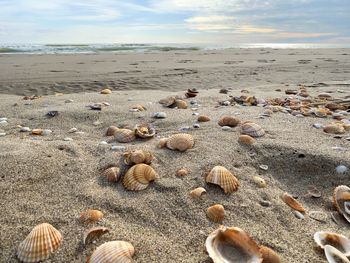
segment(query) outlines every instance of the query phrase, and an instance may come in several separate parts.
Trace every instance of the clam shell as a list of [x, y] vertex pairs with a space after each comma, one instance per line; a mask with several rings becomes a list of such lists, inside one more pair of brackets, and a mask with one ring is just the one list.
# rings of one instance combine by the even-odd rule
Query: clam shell
[[114, 135], [119, 129], [118, 127], [114, 126], [110, 126], [107, 128], [106, 135], [107, 136], [114, 136]]
[[205, 188], [201, 187], [197, 187], [199, 188], [196, 188], [191, 191], [190, 192], [191, 197], [195, 198], [199, 198], [200, 197], [204, 194], [206, 193], [206, 192]]
[[218, 122], [219, 125], [222, 126], [236, 127], [240, 122], [241, 121], [237, 118], [232, 116], [223, 116]]
[[159, 103], [166, 107], [170, 107], [174, 106], [176, 102], [176, 98], [174, 97], [168, 97], [164, 99], [161, 99], [159, 102]]
[[150, 138], [154, 137], [154, 136], [156, 132], [154, 128], [150, 125], [146, 124], [141, 124], [143, 125], [136, 125], [134, 131], [135, 129], [135, 134], [137, 137], [144, 138]]
[[180, 109], [187, 109], [188, 107], [188, 105], [186, 101], [182, 100], [176, 100], [176, 107]]
[[43, 223], [34, 227], [33, 229], [25, 239], [25, 240], [20, 243], [17, 251], [17, 255], [19, 259], [23, 262], [37, 262], [42, 261], [49, 258], [50, 254], [57, 250], [60, 246], [63, 238], [60, 232], [51, 225], [47, 223]]
[[207, 209], [207, 215], [210, 220], [214, 222], [222, 222], [224, 218], [225, 214], [225, 211], [223, 206], [219, 204], [217, 204], [212, 206]]
[[87, 224], [94, 223], [101, 219], [102, 219], [103, 215], [104, 216], [102, 212], [98, 210], [88, 209], [80, 214], [80, 221]]
[[206, 240], [205, 245], [209, 256], [213, 261], [215, 263], [242, 262], [257, 263], [261, 263], [263, 259], [258, 246], [255, 241], [251, 239], [247, 233], [241, 229], [236, 227], [227, 227], [221, 226], [209, 235]]
[[91, 263], [118, 263], [131, 263], [132, 261], [132, 255], [133, 257], [135, 251], [134, 248], [131, 243], [124, 241], [111, 241], [103, 244], [96, 249], [91, 256], [88, 262]]
[[349, 187], [344, 185], [340, 185], [334, 189], [333, 196], [333, 203], [339, 213], [344, 216], [344, 217], [350, 224], [350, 189]]
[[86, 245], [91, 242], [95, 239], [96, 239], [105, 234], [109, 232], [109, 229], [105, 227], [94, 227], [85, 231], [83, 237], [83, 244]]
[[136, 138], [134, 131], [127, 129], [119, 129], [115, 132], [114, 136], [117, 142], [123, 143], [127, 143], [135, 140]]
[[108, 95], [106, 94], [110, 94], [113, 92], [109, 89], [108, 88], [101, 90], [101, 92], [99, 93], [103, 94]]
[[187, 150], [193, 147], [194, 145], [194, 140], [192, 135], [183, 133], [179, 133], [179, 134], [172, 135], [169, 139], [168, 137], [166, 144], [167, 148], [171, 149], [172, 150], [177, 150], [182, 152]]
[[129, 169], [125, 175], [123, 179], [123, 184], [125, 188], [129, 190], [136, 191], [143, 190], [147, 188], [149, 183], [150, 182], [154, 180], [158, 177], [158, 175], [152, 167], [146, 164], [136, 164]]
[[238, 190], [239, 184], [239, 183], [237, 178], [228, 170], [225, 167], [221, 166], [215, 166], [209, 173], [206, 178], [206, 182], [219, 185], [224, 191], [226, 193], [231, 193]]
[[324, 249], [326, 245], [330, 245], [334, 247], [340, 251], [340, 252], [345, 254], [346, 256], [350, 256], [350, 241], [346, 236], [339, 234], [331, 232], [325, 231], [319, 231], [314, 234], [314, 240], [319, 247], [323, 249]]
[[197, 121], [200, 122], [206, 122], [210, 121], [210, 118], [206, 115], [202, 115], [198, 116], [198, 117]]
[[330, 124], [328, 125], [327, 125], [323, 128], [324, 132], [334, 134], [344, 134], [345, 132], [345, 130], [343, 126], [342, 125], [334, 124]]
[[291, 195], [286, 192], [281, 195], [281, 199], [290, 207], [295, 210], [300, 212], [304, 212], [306, 211], [304, 207], [303, 207], [301, 203], [300, 203], [294, 198]]
[[259, 249], [260, 253], [262, 254], [263, 262], [264, 263], [280, 263], [281, 261], [280, 257], [279, 256], [275, 251], [268, 247], [264, 246], [260, 246]]
[[109, 167], [111, 168], [107, 168], [106, 170], [102, 172], [101, 176], [105, 178], [110, 182], [117, 182], [119, 179], [121, 174], [120, 172], [120, 168], [118, 167]]
[[189, 174], [189, 170], [186, 168], [181, 168], [176, 171], [176, 176], [182, 177], [187, 175]]
[[125, 159], [124, 162], [128, 165], [138, 164], [140, 163], [151, 164], [154, 158], [154, 156], [152, 152], [144, 150], [132, 150], [134, 151], [129, 151], [124, 153], [123, 155]]
[[326, 245], [324, 248], [325, 255], [329, 263], [341, 263], [339, 262], [346, 263], [350, 263], [349, 259], [340, 251], [334, 247], [330, 245]]
[[238, 142], [242, 144], [251, 145], [255, 143], [256, 141], [257, 140], [252, 137], [248, 135], [240, 135], [238, 139]]
[[247, 135], [251, 136], [252, 137], [261, 137], [265, 135], [265, 131], [257, 124], [250, 122], [242, 124], [241, 129], [241, 133]]

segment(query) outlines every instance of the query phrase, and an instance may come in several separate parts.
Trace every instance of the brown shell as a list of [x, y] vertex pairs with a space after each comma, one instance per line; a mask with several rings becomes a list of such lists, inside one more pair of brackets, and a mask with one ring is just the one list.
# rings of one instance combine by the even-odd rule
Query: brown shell
[[210, 121], [210, 118], [206, 115], [202, 115], [198, 116], [198, 117], [197, 121], [200, 122], [206, 122]]
[[207, 210], [207, 215], [210, 220], [214, 222], [222, 222], [224, 218], [225, 214], [225, 211], [223, 206], [219, 204], [215, 204], [217, 205], [210, 206]]
[[121, 174], [120, 172], [120, 168], [118, 167], [112, 167], [108, 168], [102, 172], [101, 176], [105, 178], [110, 182], [117, 182], [119, 179]]
[[142, 163], [149, 164], [151, 164], [154, 158], [154, 156], [152, 152], [144, 150], [132, 150], [134, 151], [129, 151], [124, 153], [123, 155], [125, 159], [124, 160], [125, 164], [130, 165]]
[[182, 100], [178, 100], [180, 99], [176, 100], [176, 107], [180, 109], [187, 109], [188, 107], [188, 105], [186, 101]]
[[88, 262], [89, 263], [131, 263], [133, 262], [132, 257], [133, 256], [135, 251], [134, 248], [131, 243], [124, 241], [111, 241], [103, 244], [96, 249], [91, 256]]
[[197, 187], [199, 188], [196, 188], [191, 191], [190, 192], [190, 196], [194, 198], [198, 198], [202, 196], [201, 195], [205, 194], [206, 192], [205, 188], [201, 187]]
[[170, 97], [168, 97], [164, 99], [162, 99], [158, 102], [161, 104], [165, 107], [171, 107], [175, 106], [176, 100], [176, 98], [172, 96]]
[[281, 199], [290, 207], [295, 210], [300, 212], [304, 212], [306, 211], [304, 207], [303, 207], [301, 203], [300, 203], [294, 198], [291, 195], [286, 192], [281, 195]]
[[129, 169], [125, 175], [123, 179], [123, 184], [125, 188], [129, 190], [136, 191], [143, 190], [147, 188], [150, 182], [158, 178], [158, 175], [152, 167], [148, 165], [144, 164], [136, 164]]
[[228, 170], [225, 167], [221, 166], [215, 166], [209, 173], [206, 178], [206, 182], [218, 185], [223, 189], [225, 193], [231, 193], [238, 190], [239, 184], [238, 179]]
[[109, 232], [109, 229], [105, 227], [94, 227], [85, 231], [83, 237], [83, 244], [84, 246], [103, 235]]
[[60, 232], [55, 228], [51, 225], [47, 223], [43, 223], [34, 227], [27, 237], [19, 245], [17, 252], [17, 257], [23, 262], [37, 262], [42, 261], [49, 258], [50, 254], [56, 251], [60, 246], [62, 242], [63, 238]]
[[238, 141], [239, 143], [247, 145], [251, 145], [255, 143], [256, 141], [257, 140], [252, 137], [248, 135], [240, 135], [238, 139]]
[[41, 135], [43, 131], [42, 129], [34, 129], [31, 131], [32, 135]]
[[250, 122], [242, 124], [241, 129], [241, 133], [247, 135], [251, 136], [252, 137], [261, 137], [265, 135], [265, 131], [257, 124], [252, 122]]
[[338, 212], [342, 215], [343, 215], [346, 220], [350, 223], [350, 189], [349, 187], [344, 185], [340, 185], [335, 188], [333, 192], [333, 203]]
[[114, 135], [119, 128], [115, 126], [110, 126], [107, 128], [106, 135], [107, 136], [114, 136]]
[[266, 181], [262, 178], [258, 176], [254, 176], [253, 179], [254, 183], [260, 188], [265, 188], [266, 186]]
[[136, 105], [134, 105], [130, 108], [138, 111], [146, 111], [147, 110], [145, 106], [138, 104]]
[[222, 126], [236, 127], [240, 122], [241, 121], [237, 118], [232, 116], [225, 116], [221, 118], [220, 119], [218, 122], [219, 125]]
[[338, 124], [328, 124], [330, 125], [326, 125], [323, 130], [325, 131], [323, 132], [334, 134], [344, 134], [345, 132], [345, 130], [343, 126]]
[[136, 138], [134, 131], [127, 129], [119, 129], [115, 132], [114, 136], [117, 142], [123, 143], [127, 143], [135, 140]]
[[167, 148], [171, 149], [172, 150], [177, 150], [182, 152], [192, 148], [194, 145], [194, 140], [192, 135], [183, 133], [179, 133], [179, 134], [172, 135], [171, 137], [167, 139], [166, 144]]
[[136, 125], [134, 131], [135, 129], [135, 134], [137, 137], [144, 138], [151, 138], [155, 136], [156, 131], [151, 125], [147, 124], [142, 124], [140, 125]]
[[158, 148], [164, 148], [166, 146], [168, 139], [169, 138], [161, 138], [158, 143]]
[[262, 255], [263, 259], [262, 263], [280, 263], [281, 261], [280, 257], [279, 256], [275, 251], [268, 247], [265, 246], [261, 246], [260, 245], [259, 250]]
[[104, 216], [102, 212], [98, 210], [88, 209], [80, 214], [80, 221], [87, 224], [94, 223], [100, 220]]
[[189, 169], [185, 168], [181, 168], [176, 171], [176, 176], [182, 177], [188, 175], [189, 173]]
[[106, 94], [110, 94], [113, 92], [109, 89], [108, 88], [101, 90], [101, 92], [99, 93], [103, 94], [108, 95]]

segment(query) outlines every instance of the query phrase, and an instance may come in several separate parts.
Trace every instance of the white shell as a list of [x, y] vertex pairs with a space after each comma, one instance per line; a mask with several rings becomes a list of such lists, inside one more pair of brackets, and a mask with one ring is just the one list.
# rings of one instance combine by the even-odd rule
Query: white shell
[[103, 244], [96, 249], [91, 256], [89, 260], [89, 263], [131, 263], [132, 261], [132, 257], [134, 254], [134, 248], [131, 243], [124, 241], [111, 241]]
[[329, 245], [326, 245], [324, 248], [325, 255], [329, 263], [337, 263], [341, 262], [339, 260], [344, 263], [350, 263], [350, 262], [346, 256], [344, 254], [334, 247]]
[[336, 248], [347, 256], [350, 256], [350, 241], [346, 236], [339, 234], [331, 232], [325, 231], [319, 231], [314, 234], [314, 240], [317, 244], [317, 245], [323, 249], [324, 249], [326, 245], [331, 245]]

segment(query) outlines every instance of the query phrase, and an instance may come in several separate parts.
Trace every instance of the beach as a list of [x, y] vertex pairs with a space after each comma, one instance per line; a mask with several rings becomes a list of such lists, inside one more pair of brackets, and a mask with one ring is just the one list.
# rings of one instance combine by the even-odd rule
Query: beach
[[[60, 231], [63, 237], [62, 246], [44, 262], [85, 262], [95, 248], [107, 241], [122, 240], [130, 242], [135, 248], [134, 262], [212, 262], [205, 252], [205, 241], [208, 235], [221, 225], [243, 228], [260, 245], [268, 246], [280, 255], [282, 262], [327, 262], [323, 252], [316, 247], [313, 236], [316, 231], [332, 231], [349, 237], [349, 223], [337, 212], [332, 203], [333, 189], [339, 185], [348, 185], [350, 172], [336, 173], [337, 165], [350, 166], [349, 131], [337, 137], [312, 126], [316, 123], [326, 125], [334, 121], [333, 117], [297, 116], [284, 112], [273, 112], [270, 117], [259, 115], [266, 110], [261, 106], [247, 106], [235, 103], [225, 106], [219, 103], [244, 95], [264, 99], [289, 97], [284, 91], [305, 88], [311, 99], [324, 92], [335, 98], [345, 100], [350, 98], [350, 49], [259, 49], [239, 49], [126, 53], [73, 54], [0, 54], [0, 118], [8, 118], [0, 127], [0, 149], [0, 204], [2, 208], [0, 244], [0, 262], [18, 262], [16, 255], [17, 247], [37, 224], [47, 222]], [[110, 183], [99, 176], [105, 168], [119, 163], [124, 150], [111, 150], [112, 145], [125, 146], [127, 150], [142, 149], [152, 151], [155, 156], [152, 166], [160, 176], [143, 191], [128, 191], [120, 182]], [[151, 123], [157, 131], [155, 138], [146, 140], [138, 139], [129, 143], [118, 143], [105, 135], [108, 126], [133, 126], [142, 123]], [[267, 133], [251, 146], [238, 143], [240, 127], [224, 130], [217, 123], [222, 116], [235, 116], [243, 122], [250, 120], [260, 125]], [[240, 183], [238, 191], [226, 195], [221, 188], [205, 182], [206, 175], [217, 165], [224, 166], [236, 176]], [[193, 148], [183, 152], [157, 147], [160, 139], [180, 132], [181, 128], [193, 136], [195, 143]], [[169, 108], [162, 106], [158, 101], [170, 96], [184, 97], [186, 91], [193, 88], [199, 91], [195, 98], [183, 98], [189, 105], [187, 109]], [[86, 247], [82, 245], [83, 232], [91, 226], [105, 226], [111, 231]], [[292, 194], [307, 209], [302, 220], [279, 197], [285, 192]], [[98, 209], [104, 213], [103, 219], [88, 227], [79, 221], [79, 214], [86, 209]], [[225, 209], [225, 217], [222, 223], [214, 223], [207, 218], [206, 209], [215, 204], [222, 204]], [[20, 132], [21, 126], [33, 129], [48, 129], [53, 132], [47, 136], [36, 136], [28, 132]], [[204, 187], [208, 193], [195, 200], [188, 194], [196, 187]], [[193, 113], [210, 116], [210, 122], [199, 123], [200, 128], [193, 128], [198, 116]], [[260, 189], [253, 180], [254, 176], [262, 177], [268, 185]], [[91, 110], [89, 104], [107, 102], [101, 111]], [[191, 173], [182, 177], [176, 176], [176, 170], [187, 167]], [[129, 111], [136, 104], [142, 104], [148, 110], [139, 112]], [[313, 197], [308, 194], [310, 187], [320, 190], [320, 197]], [[166, 112], [166, 119], [157, 119], [152, 116], [156, 112]], [[112, 90], [112, 95], [99, 94], [105, 88]], [[24, 100], [23, 96], [42, 96], [32, 100]], [[59, 112], [53, 118], [46, 115], [51, 111]], [[315, 214], [321, 218], [316, 220], [310, 216]], [[227, 94], [220, 93], [220, 89], [227, 89]], [[75, 127], [79, 133], [69, 133]], [[261, 165], [267, 165], [269, 169], [261, 169]]]

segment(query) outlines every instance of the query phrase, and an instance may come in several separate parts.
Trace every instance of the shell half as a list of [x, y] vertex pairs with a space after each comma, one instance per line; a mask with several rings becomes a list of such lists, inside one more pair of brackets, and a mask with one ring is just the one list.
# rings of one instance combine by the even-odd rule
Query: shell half
[[129, 151], [124, 153], [123, 155], [125, 159], [124, 158], [124, 163], [128, 165], [138, 164], [140, 163], [151, 164], [154, 158], [154, 156], [152, 152], [144, 150], [132, 150], [134, 151]]
[[242, 124], [241, 129], [241, 133], [247, 135], [251, 136], [252, 137], [261, 137], [265, 135], [265, 132], [260, 125], [259, 125], [255, 123], [250, 122]]
[[207, 210], [207, 215], [210, 220], [214, 222], [222, 222], [224, 218], [225, 214], [225, 211], [223, 206], [219, 204], [215, 204], [217, 205], [210, 206]]
[[324, 248], [325, 255], [329, 263], [350, 263], [349, 259], [340, 251], [334, 247], [329, 245], [326, 245]]
[[110, 182], [117, 182], [119, 179], [121, 174], [120, 172], [120, 168], [118, 167], [112, 167], [108, 168], [102, 172], [101, 176], [105, 178]]
[[158, 178], [158, 175], [152, 167], [148, 165], [144, 164], [137, 164], [133, 166], [126, 172], [126, 173], [123, 179], [123, 184], [125, 188], [129, 190], [136, 191], [143, 190], [147, 188], [150, 182]]
[[300, 212], [304, 212], [306, 211], [305, 209], [300, 202], [299, 203], [296, 199], [286, 192], [281, 195], [281, 199], [290, 207], [295, 210]]
[[98, 221], [103, 218], [104, 215], [103, 214], [101, 211], [92, 209], [87, 209], [89, 210], [84, 211], [81, 213], [79, 218], [82, 223], [91, 224], [89, 223], [94, 223]]
[[127, 143], [135, 140], [136, 138], [134, 131], [127, 129], [118, 129], [114, 134], [114, 136], [117, 142], [123, 143]]
[[333, 203], [339, 213], [344, 216], [344, 217], [350, 224], [350, 189], [349, 187], [344, 185], [340, 185], [334, 189], [333, 196]]
[[192, 135], [183, 133], [181, 133], [173, 135], [166, 140], [166, 147], [172, 150], [177, 150], [183, 152], [189, 149], [193, 148], [194, 144], [194, 140]]
[[239, 186], [239, 182], [237, 178], [228, 170], [225, 167], [221, 166], [215, 166], [209, 173], [206, 178], [206, 182], [218, 185], [223, 189], [225, 193], [231, 193], [237, 190]]
[[96, 249], [91, 256], [88, 262], [91, 263], [107, 263], [111, 262], [126, 263], [131, 263], [132, 261], [132, 255], [133, 257], [135, 251], [134, 248], [131, 243], [124, 241], [111, 241], [103, 244]]
[[350, 256], [350, 240], [346, 237], [343, 235], [331, 232], [325, 231], [319, 231], [314, 234], [314, 240], [319, 247], [323, 249], [324, 249], [326, 245], [330, 245], [334, 247], [340, 251], [340, 252], [345, 254], [346, 256]]
[[236, 127], [240, 122], [241, 121], [237, 118], [232, 116], [223, 116], [218, 122], [219, 125], [222, 126]]

